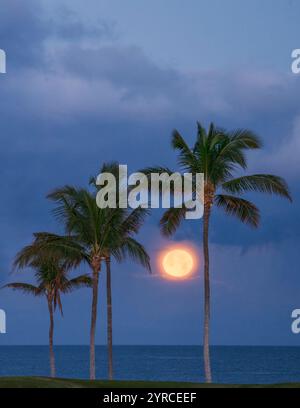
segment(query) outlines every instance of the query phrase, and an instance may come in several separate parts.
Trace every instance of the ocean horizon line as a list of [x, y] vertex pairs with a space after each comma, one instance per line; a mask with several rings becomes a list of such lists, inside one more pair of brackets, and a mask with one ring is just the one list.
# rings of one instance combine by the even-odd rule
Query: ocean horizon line
[[[209, 347], [214, 348], [221, 347], [226, 348], [236, 347], [243, 348], [241, 347], [250, 348], [265, 348], [269, 347], [276, 348], [300, 348], [300, 345], [275, 345], [270, 344], [264, 345], [265, 344], [257, 345], [252, 345], [250, 344], [246, 345], [234, 344], [230, 345], [218, 344], [213, 344]], [[116, 344], [112, 347], [195, 347], [202, 348], [204, 345], [194, 344]], [[47, 343], [43, 344], [0, 344], [0, 347], [49, 347]], [[89, 344], [55, 344], [54, 347], [88, 347], [89, 349]], [[107, 344], [96, 344], [95, 347], [107, 347]]]

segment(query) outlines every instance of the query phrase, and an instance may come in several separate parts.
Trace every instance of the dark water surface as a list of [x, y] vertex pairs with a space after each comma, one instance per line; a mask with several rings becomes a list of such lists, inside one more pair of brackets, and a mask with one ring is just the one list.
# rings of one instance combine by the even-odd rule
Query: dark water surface
[[[300, 347], [212, 347], [212, 361], [214, 382], [223, 383], [271, 383], [300, 382]], [[116, 379], [168, 381], [183, 381], [200, 382], [204, 381], [203, 372], [202, 348], [194, 346], [115, 346], [114, 351], [114, 370]], [[0, 376], [49, 376], [48, 348], [44, 346], [0, 346]], [[88, 378], [89, 372], [89, 348], [85, 346], [58, 346], [54, 349], [56, 354], [57, 376], [67, 378]], [[103, 379], [107, 377], [106, 347], [97, 345], [97, 377]]]

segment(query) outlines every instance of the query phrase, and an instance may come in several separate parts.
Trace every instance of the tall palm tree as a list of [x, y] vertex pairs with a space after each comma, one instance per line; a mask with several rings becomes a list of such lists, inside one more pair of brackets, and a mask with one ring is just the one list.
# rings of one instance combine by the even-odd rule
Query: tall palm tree
[[74, 263], [60, 257], [58, 253], [54, 254], [47, 253], [41, 249], [36, 239], [33, 244], [26, 247], [20, 251], [17, 255], [14, 263], [15, 267], [22, 269], [27, 266], [32, 267], [35, 271], [36, 285], [25, 283], [10, 283], [4, 286], [15, 290], [19, 290], [24, 293], [39, 297], [45, 296], [47, 302], [50, 320], [49, 333], [50, 374], [52, 378], [56, 376], [55, 359], [53, 344], [54, 330], [54, 313], [58, 304], [61, 315], [63, 311], [61, 299], [61, 294], [65, 294], [81, 287], [91, 286], [91, 278], [87, 275], [81, 275], [75, 278], [69, 279], [68, 274], [71, 268]]
[[[117, 208], [112, 210], [105, 209], [106, 214], [113, 213], [113, 222], [110, 227], [111, 232], [104, 244], [103, 251], [106, 268], [106, 281], [107, 303], [107, 333], [108, 355], [108, 376], [111, 381], [113, 378], [113, 352], [112, 319], [112, 299], [111, 276], [111, 259], [114, 258], [120, 263], [128, 256], [135, 261], [139, 263], [149, 271], [151, 271], [150, 260], [149, 256], [142, 245], [132, 238], [138, 233], [144, 222], [145, 218], [149, 213], [147, 209], [139, 208], [133, 210], [121, 209], [117, 203]], [[119, 187], [121, 184], [119, 178], [119, 165], [116, 161], [109, 163], [105, 163], [101, 168], [100, 173], [109, 173], [115, 175], [117, 189], [116, 194], [116, 200], [119, 201]], [[91, 177], [90, 184], [95, 186], [98, 191], [102, 189], [96, 185], [96, 179]]]
[[[204, 279], [204, 338], [203, 342], [205, 379], [208, 383], [212, 381], [209, 340], [210, 330], [210, 294], [209, 241], [209, 223], [213, 206], [221, 207], [227, 214], [235, 216], [241, 221], [253, 227], [258, 227], [260, 218], [258, 208], [251, 202], [238, 196], [248, 192], [259, 192], [279, 195], [292, 201], [286, 182], [280, 177], [268, 174], [259, 174], [234, 177], [236, 170], [244, 170], [248, 167], [245, 154], [247, 150], [258, 149], [263, 147], [259, 137], [249, 130], [243, 129], [228, 131], [216, 127], [212, 123], [207, 131], [198, 122], [198, 129], [196, 141], [193, 147], [189, 147], [188, 144], [176, 129], [172, 135], [172, 146], [178, 153], [178, 164], [183, 173], [204, 173], [204, 202], [203, 231]], [[188, 210], [183, 204], [182, 208], [171, 208], [165, 212], [160, 222], [163, 235], [170, 236], [176, 231]], [[171, 173], [169, 169], [162, 167], [153, 167], [141, 171], [149, 175], [154, 172], [163, 173]]]
[[56, 203], [55, 214], [63, 224], [67, 235], [63, 236], [51, 234], [40, 235], [40, 241], [45, 248], [54, 248], [62, 250], [67, 258], [71, 261], [77, 261], [86, 262], [91, 269], [92, 281], [92, 302], [90, 336], [90, 379], [96, 379], [95, 364], [95, 339], [97, 316], [98, 297], [99, 275], [104, 261], [106, 265], [107, 277], [107, 313], [108, 335], [108, 354], [109, 378], [113, 377], [112, 362], [112, 315], [111, 292], [111, 258], [115, 258], [119, 263], [128, 257], [150, 269], [150, 259], [142, 245], [136, 241], [133, 237], [138, 231], [142, 224], [146, 214], [142, 209], [131, 210], [118, 208], [112, 209], [108, 208], [100, 209], [96, 203], [96, 194], [83, 189], [67, 186], [53, 191], [48, 197]]

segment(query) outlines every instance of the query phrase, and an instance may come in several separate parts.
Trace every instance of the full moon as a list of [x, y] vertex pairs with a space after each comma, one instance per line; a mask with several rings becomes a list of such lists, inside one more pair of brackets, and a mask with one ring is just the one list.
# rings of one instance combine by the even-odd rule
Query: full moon
[[172, 278], [183, 279], [192, 273], [194, 266], [194, 262], [193, 257], [187, 250], [183, 249], [174, 249], [167, 252], [164, 256], [162, 260], [162, 266], [165, 273]]

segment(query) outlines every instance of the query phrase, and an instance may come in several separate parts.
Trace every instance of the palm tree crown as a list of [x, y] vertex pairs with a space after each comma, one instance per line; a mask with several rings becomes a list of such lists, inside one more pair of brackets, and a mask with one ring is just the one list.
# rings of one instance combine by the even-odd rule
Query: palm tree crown
[[[208, 132], [198, 123], [197, 139], [194, 145], [191, 149], [178, 131], [174, 131], [172, 137], [172, 148], [178, 152], [178, 164], [183, 173], [204, 173], [204, 195], [205, 205], [210, 208], [214, 205], [223, 209], [227, 214], [235, 216], [243, 222], [258, 228], [260, 217], [258, 208], [251, 202], [238, 196], [248, 192], [258, 192], [276, 194], [291, 200], [291, 196], [286, 182], [280, 177], [269, 174], [256, 174], [248, 176], [234, 177], [235, 172], [247, 169], [246, 151], [261, 148], [262, 143], [258, 136], [252, 132], [244, 129], [229, 131], [210, 125]], [[183, 208], [172, 208], [165, 213], [161, 220], [162, 233], [167, 236], [174, 234], [188, 210], [183, 205]], [[171, 173], [170, 169], [163, 167], [153, 167], [142, 170], [148, 175], [152, 172]]]

